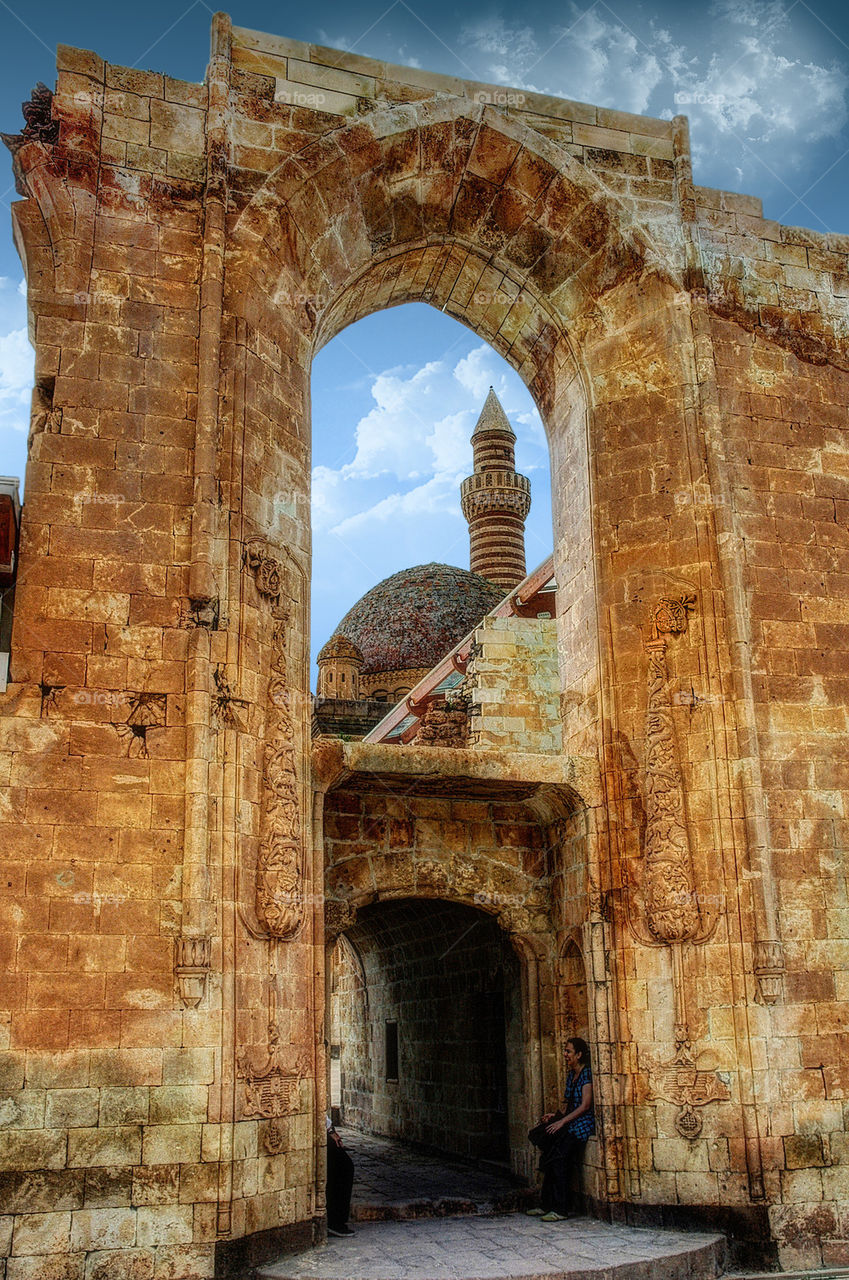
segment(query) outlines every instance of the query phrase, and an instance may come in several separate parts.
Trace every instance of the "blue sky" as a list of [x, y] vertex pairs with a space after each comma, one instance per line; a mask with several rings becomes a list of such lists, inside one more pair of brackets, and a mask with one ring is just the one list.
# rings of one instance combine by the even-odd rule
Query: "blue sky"
[[[522, 6], [438, 0], [383, 0], [355, 5], [329, 0], [309, 7], [252, 0], [229, 7], [235, 23], [429, 69], [657, 116], [685, 113], [690, 117], [696, 182], [762, 196], [766, 215], [787, 223], [849, 234], [849, 8], [837, 0], [721, 0], [701, 5], [595, 0]], [[373, 316], [339, 335], [316, 359], [313, 376], [315, 537], [313, 632], [319, 646], [354, 599], [389, 572], [431, 559], [467, 565], [469, 547], [455, 489], [470, 460], [468, 437], [489, 383], [495, 384], [518, 433], [518, 463], [534, 483], [534, 505], [528, 528], [528, 566], [547, 555], [551, 543], [545, 442], [534, 406], [516, 375], [475, 336], [435, 311], [416, 305]], [[127, 8], [105, 0], [44, 0], [37, 5], [0, 0], [0, 130], [12, 132], [20, 128], [20, 104], [38, 79], [53, 84], [57, 42], [94, 49], [108, 60], [201, 81], [207, 58], [211, 4], [153, 1]], [[0, 183], [0, 472], [23, 476], [32, 358], [26, 336], [20, 265], [12, 244], [7, 206], [15, 197], [8, 157]]]

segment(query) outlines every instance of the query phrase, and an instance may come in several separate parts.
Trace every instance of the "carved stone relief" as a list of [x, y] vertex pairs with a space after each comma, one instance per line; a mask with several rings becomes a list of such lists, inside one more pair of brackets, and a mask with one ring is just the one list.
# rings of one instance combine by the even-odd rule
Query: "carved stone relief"
[[238, 1075], [242, 1082], [241, 1101], [241, 1119], [261, 1118], [275, 1119], [293, 1114], [298, 1110], [300, 1082], [308, 1073], [305, 1055], [298, 1055], [289, 1065], [275, 1033], [268, 1046], [252, 1046], [237, 1056]]
[[175, 970], [181, 1002], [188, 1008], [193, 1008], [198, 1006], [205, 992], [206, 982], [211, 966], [211, 938], [199, 936], [183, 936], [175, 939]]
[[683, 784], [669, 694], [666, 655], [667, 635], [686, 630], [688, 610], [695, 602], [694, 596], [684, 596], [677, 600], [663, 598], [653, 611], [651, 634], [645, 645], [648, 659], [645, 740], [646, 827], [644, 851], [644, 902], [648, 927], [657, 942], [667, 943], [691, 939], [700, 931], [700, 919], [685, 809]]
[[292, 713], [293, 695], [287, 672], [287, 649], [289, 610], [283, 599], [284, 568], [261, 541], [255, 540], [247, 545], [245, 559], [259, 593], [269, 603], [272, 622], [270, 669], [266, 696], [262, 783], [262, 809], [260, 842], [256, 865], [254, 907], [259, 929], [275, 938], [286, 940], [296, 937], [305, 922], [303, 823], [296, 765], [296, 731]]
[[697, 1139], [702, 1132], [703, 1122], [700, 1109], [713, 1102], [730, 1100], [729, 1088], [715, 1071], [699, 1068], [690, 1043], [683, 1028], [676, 1030], [676, 1052], [668, 1062], [658, 1062], [650, 1058], [646, 1062], [650, 1098], [664, 1100], [679, 1107], [674, 1126], [680, 1136], [691, 1141]]

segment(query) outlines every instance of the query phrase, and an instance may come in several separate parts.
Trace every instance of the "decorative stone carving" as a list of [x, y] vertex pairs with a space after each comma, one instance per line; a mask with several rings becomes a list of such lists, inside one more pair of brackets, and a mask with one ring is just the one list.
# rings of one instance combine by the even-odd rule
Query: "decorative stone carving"
[[211, 941], [210, 937], [185, 936], [175, 939], [175, 970], [181, 1000], [186, 1007], [193, 1008], [198, 1006], [205, 992], [206, 982], [211, 966]]
[[265, 1124], [262, 1136], [262, 1147], [268, 1155], [278, 1155], [285, 1151], [287, 1144], [287, 1127], [281, 1118], [275, 1116]]
[[278, 601], [282, 587], [281, 567], [279, 561], [270, 555], [261, 540], [255, 539], [246, 544], [246, 562], [254, 577], [258, 592], [270, 600]]
[[781, 998], [783, 976], [785, 969], [783, 947], [780, 941], [773, 939], [756, 940], [754, 946], [754, 971], [757, 977], [760, 995], [765, 1004], [774, 1004]]
[[127, 724], [143, 726], [147, 728], [165, 726], [167, 714], [167, 695], [147, 692], [138, 692], [132, 694], [130, 698], [130, 712], [127, 717]]
[[714, 1071], [699, 1068], [685, 1029], [679, 1026], [676, 1030], [676, 1050], [671, 1060], [661, 1063], [649, 1058], [647, 1063], [650, 1098], [663, 1100], [678, 1106], [679, 1110], [675, 1120], [675, 1127], [680, 1136], [691, 1141], [699, 1137], [704, 1127], [700, 1109], [713, 1102], [730, 1100], [729, 1088]]
[[212, 699], [212, 711], [214, 724], [217, 729], [235, 729], [241, 731], [245, 730], [245, 719], [248, 705], [246, 701], [235, 696], [226, 675], [224, 665], [219, 663], [212, 673], [215, 684], [215, 693]]
[[124, 722], [115, 724], [116, 732], [127, 741], [127, 756], [145, 759], [149, 757], [147, 734], [149, 730], [164, 727], [167, 720], [167, 695], [147, 692], [138, 692], [130, 695], [130, 710]]
[[308, 1072], [304, 1055], [298, 1055], [292, 1066], [286, 1066], [276, 1030], [267, 1046], [254, 1046], [245, 1050], [237, 1059], [238, 1074], [243, 1083], [241, 1105], [241, 1118], [278, 1118], [295, 1113], [298, 1109], [298, 1088], [300, 1081]]
[[647, 924], [654, 938], [662, 944], [692, 939], [699, 932], [701, 924], [685, 810], [683, 785], [669, 695], [666, 656], [666, 636], [687, 629], [687, 609], [694, 603], [694, 596], [683, 596], [679, 599], [662, 599], [653, 611], [650, 637], [645, 645], [648, 659], [645, 734], [645, 774], [647, 819], [645, 836], [643, 892]]
[[652, 618], [652, 638], [656, 639], [665, 634], [683, 633], [687, 628], [688, 610], [695, 605], [696, 599], [693, 594], [686, 594], [678, 598], [671, 598], [663, 597], [654, 608]]
[[21, 107], [25, 122], [23, 129], [19, 134], [0, 134], [3, 142], [14, 154], [28, 141], [37, 141], [52, 145], [59, 140], [60, 122], [52, 117], [53, 92], [42, 82], [38, 82], [32, 91], [30, 99], [24, 102]]
[[266, 704], [266, 724], [263, 769], [262, 824], [256, 871], [255, 911], [260, 926], [277, 939], [292, 939], [300, 932], [305, 920], [305, 905], [303, 889], [303, 857], [300, 806], [295, 760], [296, 750], [294, 727], [290, 712], [291, 696], [287, 678], [286, 653], [288, 610], [281, 601], [282, 577], [280, 562], [269, 554], [261, 542], [254, 540], [246, 547], [246, 564], [253, 574], [258, 592], [270, 602], [273, 624], [270, 667]]

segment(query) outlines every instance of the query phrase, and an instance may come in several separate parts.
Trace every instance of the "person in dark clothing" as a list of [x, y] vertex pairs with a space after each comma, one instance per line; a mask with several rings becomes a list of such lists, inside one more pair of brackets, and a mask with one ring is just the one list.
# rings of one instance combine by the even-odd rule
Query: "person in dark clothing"
[[540, 1208], [528, 1211], [548, 1222], [560, 1221], [568, 1216], [570, 1205], [569, 1176], [581, 1163], [586, 1142], [595, 1131], [595, 1119], [593, 1107], [593, 1089], [588, 1046], [584, 1040], [574, 1036], [566, 1042], [565, 1059], [568, 1073], [563, 1102], [563, 1114], [545, 1114], [536, 1130], [532, 1131], [541, 1150], [540, 1165], [543, 1171]]
[[354, 1165], [350, 1155], [344, 1147], [340, 1136], [328, 1118], [327, 1123], [327, 1172], [326, 1195], [328, 1234], [337, 1237], [348, 1237], [354, 1234], [348, 1223], [354, 1176]]

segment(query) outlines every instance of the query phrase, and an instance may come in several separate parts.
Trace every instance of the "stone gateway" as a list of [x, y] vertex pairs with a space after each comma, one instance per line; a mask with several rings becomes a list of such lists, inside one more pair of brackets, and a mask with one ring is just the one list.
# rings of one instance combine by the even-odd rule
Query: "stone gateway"
[[[588, 1148], [583, 1189], [594, 1212], [620, 1222], [719, 1226], [746, 1265], [818, 1266], [849, 1263], [849, 735], [849, 241], [764, 220], [758, 199], [694, 186], [686, 119], [667, 121], [471, 83], [237, 28], [217, 14], [204, 85], [104, 63], [95, 53], [60, 47], [56, 91], [38, 87], [10, 146], [18, 190], [13, 232], [25, 267], [36, 372], [7, 686], [0, 696], [3, 867], [0, 1235], [9, 1280], [239, 1276], [286, 1246], [321, 1238], [330, 1040], [345, 1031], [352, 1071], [379, 1034], [400, 1077], [347, 1091], [360, 1122], [444, 1145], [458, 1124], [429, 1086], [404, 1025], [414, 1007], [423, 1045], [442, 1024], [457, 1054], [488, 1054], [493, 1074], [470, 1088], [462, 1149], [499, 1155], [528, 1173], [525, 1130], [562, 1093], [562, 1040], [583, 1034], [592, 1048], [600, 1125]], [[467, 324], [519, 372], [538, 404], [552, 450], [554, 561], [534, 578], [514, 556], [508, 593], [463, 652], [473, 700], [465, 746], [428, 707], [420, 736], [313, 737], [308, 658], [310, 371], [313, 354], [345, 326], [383, 307], [425, 301]], [[458, 972], [440, 944], [475, 922], [456, 963], [501, 994], [477, 1025], [444, 1010]], [[488, 575], [487, 529], [516, 529], [527, 508], [520, 475], [492, 504], [466, 493]], [[530, 606], [553, 576], [557, 607]]]

